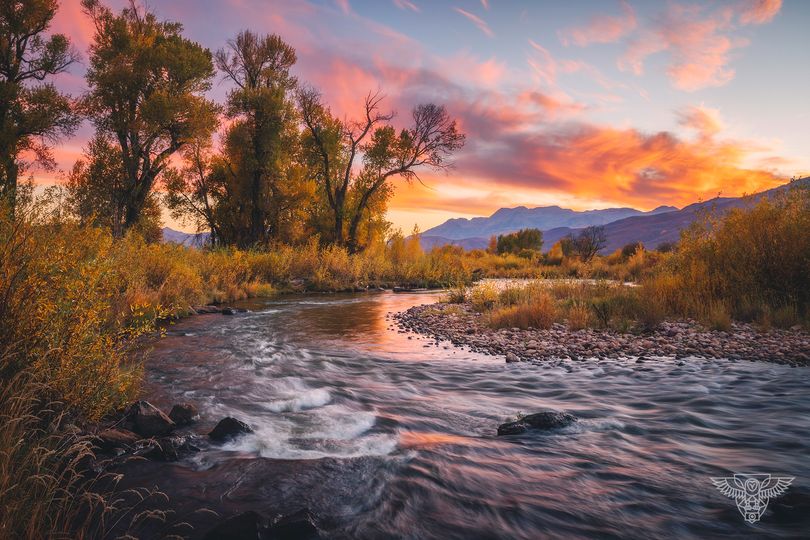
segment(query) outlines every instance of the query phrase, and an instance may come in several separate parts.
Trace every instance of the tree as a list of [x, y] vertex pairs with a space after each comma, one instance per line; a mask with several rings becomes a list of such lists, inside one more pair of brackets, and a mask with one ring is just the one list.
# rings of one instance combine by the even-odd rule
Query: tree
[[216, 215], [216, 210], [220, 200], [227, 196], [222, 183], [217, 181], [218, 177], [212, 173], [214, 162], [217, 158], [212, 152], [209, 139], [195, 141], [184, 149], [183, 154], [185, 165], [181, 170], [169, 169], [164, 175], [164, 186], [166, 190], [164, 201], [174, 219], [194, 224], [198, 233], [207, 229], [210, 233], [210, 242], [215, 245], [224, 241], [224, 235]]
[[526, 251], [542, 251], [543, 237], [542, 232], [538, 229], [523, 229], [516, 232], [497, 236], [496, 249], [498, 254], [510, 253], [517, 254]]
[[563, 252], [566, 256], [570, 256], [575, 255], [581, 258], [584, 262], [588, 262], [606, 246], [607, 240], [605, 230], [603, 226], [590, 226], [583, 229], [575, 236], [569, 235], [561, 240], [561, 245]]
[[86, 77], [89, 89], [83, 100], [83, 107], [99, 131], [110, 134], [120, 147], [124, 171], [124, 230], [137, 223], [161, 174], [169, 166], [171, 157], [196, 138], [212, 131], [216, 125], [216, 107], [202, 96], [210, 87], [214, 73], [211, 53], [200, 45], [183, 37], [181, 23], [158, 21], [155, 15], [138, 7], [134, 0], [117, 15], [97, 0], [82, 0], [83, 7], [95, 25], [95, 37], [90, 49], [90, 63]]
[[[0, 198], [13, 212], [16, 202], [19, 175], [35, 162], [49, 168], [54, 165], [49, 146], [63, 137], [72, 134], [79, 122], [69, 96], [58, 92], [51, 83], [43, 82], [48, 78], [66, 71], [78, 58], [78, 53], [71, 46], [68, 38], [61, 34], [43, 36], [50, 26], [58, 6], [57, 0], [4, 0], [0, 5]], [[30, 155], [33, 159], [25, 160], [24, 155]]]
[[[364, 105], [364, 118], [356, 121], [340, 121], [333, 117], [328, 108], [322, 104], [320, 94], [311, 87], [299, 92], [298, 99], [303, 121], [308, 133], [305, 143], [310, 162], [315, 168], [333, 216], [332, 240], [339, 245], [346, 245], [352, 253], [361, 250], [358, 234], [358, 227], [370, 202], [384, 192], [389, 180], [394, 177], [402, 177], [409, 181], [418, 178], [417, 171], [424, 166], [438, 171], [448, 168], [447, 157], [464, 145], [464, 137], [444, 107], [433, 104], [423, 104], [412, 109], [412, 126], [397, 133], [389, 123], [394, 115], [380, 113], [382, 97], [379, 93], [368, 93]], [[363, 164], [359, 171], [355, 171], [355, 159], [362, 155]]]
[[[105, 133], [97, 133], [85, 148], [83, 157], [75, 163], [67, 179], [67, 208], [81, 223], [108, 228], [115, 237], [123, 236], [126, 205], [126, 174], [121, 157], [120, 149]], [[157, 241], [161, 239], [160, 220], [160, 209], [157, 198], [154, 194], [150, 194], [145, 203], [144, 208], [134, 228], [149, 241]]]
[[296, 61], [295, 50], [276, 35], [259, 36], [249, 31], [243, 31], [223, 49], [216, 53], [216, 65], [235, 86], [228, 96], [227, 115], [237, 121], [229, 128], [228, 137], [233, 143], [238, 141], [238, 151], [227, 155], [232, 164], [232, 182], [244, 184], [233, 192], [241, 195], [241, 208], [245, 215], [245, 230], [239, 235], [238, 244], [245, 246], [266, 242], [270, 238], [280, 238], [283, 218], [300, 202], [302, 172], [297, 162], [299, 132], [297, 113], [292, 93], [297, 83], [289, 71]]

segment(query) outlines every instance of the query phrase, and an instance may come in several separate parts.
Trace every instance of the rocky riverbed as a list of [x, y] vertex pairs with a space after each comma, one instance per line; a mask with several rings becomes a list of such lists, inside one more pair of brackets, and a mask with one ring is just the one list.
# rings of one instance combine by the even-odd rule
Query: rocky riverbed
[[599, 359], [636, 358], [642, 362], [647, 357], [670, 357], [676, 359], [695, 357], [770, 361], [797, 366], [810, 364], [810, 334], [800, 329], [763, 331], [750, 324], [734, 323], [729, 331], [711, 331], [694, 321], [671, 321], [662, 323], [656, 330], [644, 333], [623, 333], [606, 329], [590, 329], [572, 330], [557, 322], [549, 330], [529, 329], [492, 329], [487, 324], [485, 315], [474, 311], [468, 304], [438, 303], [416, 306], [393, 316], [403, 331], [412, 331], [440, 341], [445, 340], [459, 346], [465, 346], [476, 352], [505, 356], [507, 362], [594, 358]]

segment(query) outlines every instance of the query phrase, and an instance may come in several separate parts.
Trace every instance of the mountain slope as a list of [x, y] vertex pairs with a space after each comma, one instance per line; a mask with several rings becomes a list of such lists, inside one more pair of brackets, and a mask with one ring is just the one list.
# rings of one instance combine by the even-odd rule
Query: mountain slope
[[514, 208], [502, 208], [488, 217], [478, 217], [470, 219], [462, 218], [451, 219], [440, 225], [424, 231], [423, 238], [432, 236], [455, 240], [465, 239], [474, 237], [487, 238], [493, 235], [504, 234], [527, 228], [534, 228], [545, 230], [561, 227], [579, 228], [591, 225], [603, 225], [621, 219], [633, 216], [657, 214], [677, 210], [673, 207], [662, 206], [650, 212], [644, 212], [631, 208], [612, 208], [600, 210], [578, 211], [554, 206], [531, 208], [521, 206]]
[[[676, 242], [680, 237], [681, 230], [687, 227], [699, 217], [702, 212], [713, 211], [722, 213], [732, 209], [754, 204], [764, 197], [771, 197], [783, 192], [791, 187], [810, 186], [810, 177], [750, 196], [734, 198], [728, 197], [720, 197], [703, 202], [692, 204], [677, 211], [654, 215], [634, 216], [615, 221], [604, 225], [608, 243], [601, 253], [609, 253], [631, 242], [641, 242], [649, 249], [653, 249], [665, 242]], [[564, 227], [544, 231], [544, 248], [548, 249], [561, 238], [571, 233], [575, 234], [579, 229]]]
[[[719, 197], [703, 202], [695, 203], [678, 210], [671, 207], [660, 207], [647, 213], [631, 209], [610, 209], [601, 211], [577, 212], [556, 207], [501, 209], [488, 218], [452, 219], [437, 227], [427, 230], [422, 238], [425, 249], [447, 244], [460, 245], [466, 249], [485, 248], [491, 234], [502, 234], [531, 226], [543, 230], [544, 249], [547, 250], [560, 239], [569, 234], [575, 234], [584, 227], [591, 225], [604, 225], [608, 243], [601, 253], [609, 253], [631, 242], [641, 242], [650, 250], [663, 243], [677, 241], [682, 230], [696, 220], [701, 213], [710, 210], [721, 212], [755, 203], [764, 197], [771, 197], [793, 187], [810, 187], [810, 176], [748, 197]], [[526, 221], [518, 218], [532, 214], [534, 218], [541, 215], [546, 220], [538, 219], [535, 223], [559, 223], [561, 216], [566, 216], [569, 224], [546, 227], [526, 225]], [[465, 230], [480, 230], [484, 227], [490, 227], [491, 233], [466, 237], [453, 235]], [[616, 220], [599, 222], [620, 215]]]
[[202, 247], [208, 240], [210, 234], [206, 232], [200, 233], [187, 233], [175, 230], [168, 227], [162, 227], [162, 236], [163, 242], [180, 244], [190, 247]]

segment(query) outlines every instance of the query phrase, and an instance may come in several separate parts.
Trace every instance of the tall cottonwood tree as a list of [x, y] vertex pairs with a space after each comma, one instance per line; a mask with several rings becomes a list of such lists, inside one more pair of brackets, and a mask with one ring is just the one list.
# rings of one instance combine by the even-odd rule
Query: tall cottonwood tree
[[235, 121], [226, 133], [225, 158], [230, 164], [231, 192], [240, 198], [233, 209], [242, 213], [242, 230], [236, 240], [239, 245], [246, 246], [258, 244], [281, 237], [285, 213], [292, 208], [300, 194], [299, 186], [301, 174], [296, 162], [299, 137], [297, 114], [292, 93], [296, 86], [296, 79], [289, 73], [296, 60], [295, 50], [276, 35], [260, 36], [250, 31], [242, 31], [216, 54], [216, 66], [235, 87], [228, 95], [226, 114]]
[[58, 0], [3, 0], [0, 4], [0, 199], [13, 210], [15, 205], [19, 175], [35, 161], [49, 167], [53, 165], [50, 144], [72, 133], [78, 124], [78, 118], [73, 109], [70, 97], [59, 92], [46, 79], [63, 72], [78, 59], [78, 54], [72, 49], [68, 38], [61, 34], [46, 35], [58, 7]]
[[83, 7], [94, 23], [96, 32], [90, 51], [90, 64], [86, 75], [89, 91], [83, 99], [84, 109], [100, 131], [110, 134], [120, 147], [125, 174], [124, 197], [124, 230], [138, 223], [161, 173], [169, 166], [171, 157], [196, 138], [213, 131], [216, 125], [216, 107], [202, 95], [210, 88], [214, 72], [211, 52], [200, 45], [182, 36], [182, 25], [175, 22], [161, 22], [154, 14], [141, 8], [132, 0], [129, 7], [116, 14], [97, 0], [82, 0]]
[[[379, 93], [368, 93], [364, 103], [364, 118], [354, 121], [339, 121], [322, 102], [320, 94], [314, 88], [305, 88], [298, 92], [298, 102], [304, 124], [308, 135], [305, 140], [306, 155], [315, 169], [333, 216], [333, 241], [355, 252], [363, 249], [359, 237], [360, 224], [373, 200], [390, 189], [389, 179], [400, 177], [410, 181], [418, 178], [418, 171], [423, 168], [442, 170], [450, 167], [447, 158], [463, 146], [465, 138], [444, 107], [433, 104], [418, 105], [412, 110], [412, 124], [398, 133], [390, 123], [395, 115], [379, 111], [382, 97]], [[356, 170], [356, 159], [362, 158], [362, 166]]]

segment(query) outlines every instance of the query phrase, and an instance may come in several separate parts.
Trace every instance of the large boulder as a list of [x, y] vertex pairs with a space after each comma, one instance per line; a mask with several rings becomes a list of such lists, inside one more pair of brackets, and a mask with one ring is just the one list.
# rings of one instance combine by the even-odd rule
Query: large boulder
[[178, 426], [184, 426], [193, 423], [199, 416], [197, 408], [192, 403], [182, 403], [180, 404], [175, 404], [172, 408], [169, 414], [169, 418]]
[[560, 428], [565, 427], [575, 422], [578, 418], [568, 413], [553, 411], [545, 411], [524, 416], [516, 421], [502, 424], [498, 427], [497, 433], [499, 436], [506, 435], [522, 434], [532, 429], [545, 430]]
[[226, 417], [220, 421], [208, 435], [212, 439], [219, 442], [224, 442], [243, 434], [252, 433], [253, 431], [248, 425], [241, 421], [232, 417]]
[[153, 437], [166, 435], [172, 431], [175, 427], [175, 423], [164, 413], [159, 409], [147, 401], [137, 401], [129, 407], [128, 415], [133, 427], [133, 431], [143, 437]]

